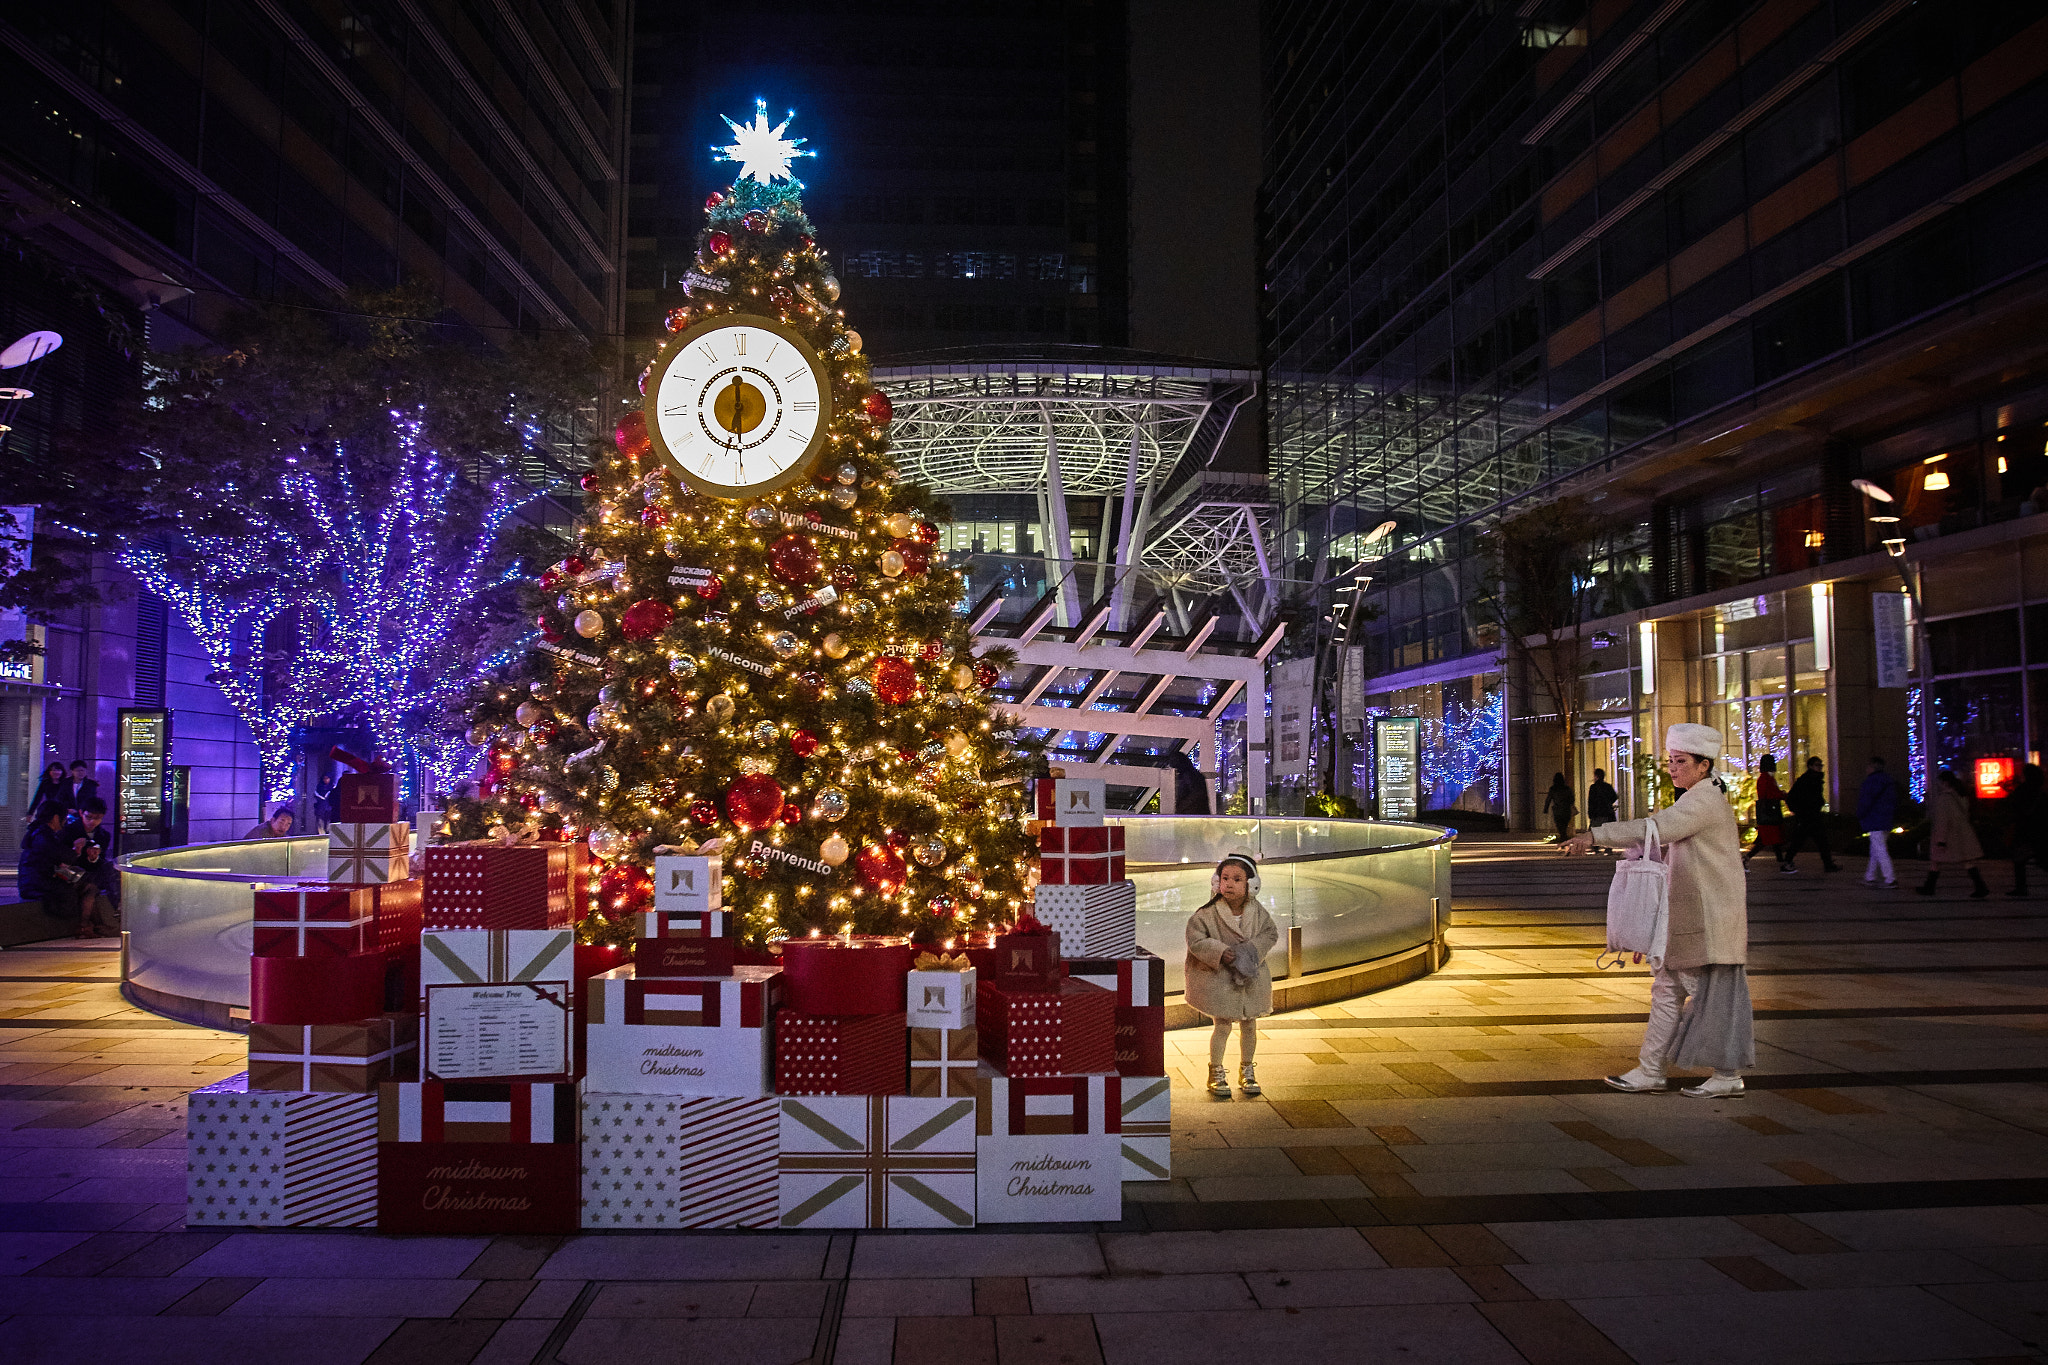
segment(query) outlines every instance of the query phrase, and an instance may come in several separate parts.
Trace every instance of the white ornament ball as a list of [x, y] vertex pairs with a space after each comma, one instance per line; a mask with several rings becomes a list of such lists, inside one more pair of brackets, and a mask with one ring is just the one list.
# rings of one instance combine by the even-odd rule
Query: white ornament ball
[[625, 838], [619, 831], [607, 826], [597, 826], [590, 831], [587, 841], [594, 856], [608, 860], [616, 856], [625, 846]]
[[520, 704], [515, 710], [515, 718], [521, 727], [530, 727], [538, 722], [544, 714], [538, 706], [531, 702], [526, 702]]
[[819, 859], [829, 866], [836, 867], [844, 863], [850, 854], [850, 849], [847, 841], [837, 834], [831, 834], [821, 843], [819, 849]]
[[578, 634], [586, 638], [596, 638], [604, 633], [604, 621], [600, 613], [591, 609], [585, 609], [577, 613], [573, 621], [573, 627]]
[[891, 578], [899, 577], [905, 572], [906, 564], [901, 553], [892, 549], [884, 552], [880, 557], [879, 566], [884, 575]]

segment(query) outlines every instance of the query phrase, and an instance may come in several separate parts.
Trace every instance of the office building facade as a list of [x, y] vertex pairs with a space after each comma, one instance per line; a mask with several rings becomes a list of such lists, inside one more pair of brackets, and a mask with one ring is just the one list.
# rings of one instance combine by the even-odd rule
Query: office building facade
[[[2048, 23], [2034, 4], [1832, 0], [1349, 5], [1283, 1], [1266, 8], [1268, 173], [1261, 200], [1268, 449], [1283, 553], [1324, 588], [1319, 617], [1359, 582], [1353, 620], [1320, 625], [1327, 677], [1357, 683], [1325, 686], [1324, 771], [1370, 800], [1373, 719], [1423, 718], [1423, 806], [1485, 811], [1533, 828], [1552, 772], [1606, 769], [1635, 811], [1652, 799], [1663, 726], [1687, 718], [1722, 728], [1739, 797], [1766, 753], [1783, 765], [1821, 757], [1839, 809], [1875, 753], [1919, 790], [1939, 765], [1991, 784], [2047, 747], [2048, 703], [2030, 668], [2048, 661], [2048, 474], [2042, 211], [2048, 204]], [[1565, 500], [1596, 523], [1585, 547], [1569, 708], [1501, 637], [1503, 579], [1488, 544], [1495, 527]]]

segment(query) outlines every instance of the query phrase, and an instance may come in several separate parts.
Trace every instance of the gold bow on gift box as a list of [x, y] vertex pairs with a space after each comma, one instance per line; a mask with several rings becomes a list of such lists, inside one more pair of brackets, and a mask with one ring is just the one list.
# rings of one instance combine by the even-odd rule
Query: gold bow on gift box
[[964, 953], [949, 957], [942, 953], [936, 954], [927, 951], [919, 954], [913, 964], [915, 970], [945, 970], [963, 972], [972, 969], [973, 964]]

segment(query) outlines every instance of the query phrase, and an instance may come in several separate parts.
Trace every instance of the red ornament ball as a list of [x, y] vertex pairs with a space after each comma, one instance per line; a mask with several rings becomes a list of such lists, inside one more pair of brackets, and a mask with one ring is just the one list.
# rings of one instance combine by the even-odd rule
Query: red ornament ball
[[779, 537], [768, 546], [769, 568], [776, 578], [791, 584], [809, 584], [817, 578], [820, 565], [819, 555], [815, 544], [808, 536], [792, 533]]
[[929, 552], [924, 544], [912, 537], [901, 537], [891, 542], [889, 548], [902, 556], [906, 572], [915, 576], [923, 576], [929, 570]]
[[657, 506], [649, 506], [642, 509], [641, 518], [643, 525], [653, 528], [658, 528], [666, 526], [669, 520], [669, 515], [665, 510]]
[[902, 888], [907, 874], [907, 867], [903, 858], [893, 849], [868, 843], [862, 847], [855, 857], [856, 870], [869, 888], [883, 895], [892, 894]]
[[918, 690], [918, 680], [914, 666], [907, 660], [895, 657], [884, 657], [876, 662], [872, 680], [876, 696], [887, 705], [902, 706], [913, 700]]
[[906, 832], [899, 830], [891, 830], [886, 837], [886, 842], [891, 849], [900, 851], [908, 847], [911, 838]]
[[793, 682], [809, 699], [815, 701], [821, 699], [828, 681], [823, 674], [815, 670], [807, 670], [796, 675]]
[[778, 817], [780, 823], [787, 825], [796, 825], [801, 823], [804, 817], [804, 811], [801, 805], [794, 802], [786, 802]]
[[943, 918], [950, 918], [956, 913], [957, 907], [953, 897], [944, 893], [933, 895], [928, 902], [928, 908], [934, 915]]
[[947, 647], [946, 643], [942, 638], [934, 637], [925, 642], [920, 651], [920, 657], [927, 662], [937, 662], [944, 656]]
[[728, 817], [743, 830], [759, 829], [772, 823], [780, 814], [785, 804], [783, 789], [774, 779], [762, 774], [751, 774], [737, 779], [728, 787], [725, 796], [725, 810]]
[[654, 882], [648, 871], [637, 866], [614, 863], [607, 868], [600, 878], [600, 896], [607, 910], [614, 913], [641, 913], [654, 907]]
[[977, 685], [985, 689], [994, 687], [1000, 678], [1000, 669], [993, 663], [985, 659], [977, 661], [974, 665], [974, 678]]
[[717, 824], [719, 818], [718, 809], [711, 801], [700, 799], [691, 803], [689, 810], [689, 817], [694, 824], [701, 828], [708, 828]]
[[579, 487], [585, 491], [593, 491], [597, 489], [600, 481], [595, 473], [587, 473], [579, 478]]
[[938, 545], [940, 538], [939, 528], [934, 523], [920, 521], [913, 532], [914, 538], [927, 547], [932, 547]]
[[570, 555], [563, 563], [564, 571], [571, 575], [579, 575], [587, 569], [587, 562], [581, 557], [577, 555]]
[[786, 310], [792, 307], [796, 302], [796, 298], [792, 290], [787, 285], [775, 285], [770, 288], [768, 298], [779, 309]]
[[722, 255], [730, 251], [732, 244], [732, 238], [729, 234], [721, 230], [715, 230], [708, 234], [706, 243], [709, 250], [715, 255]]
[[820, 748], [820, 741], [816, 735], [805, 729], [800, 729], [791, 735], [789, 742], [791, 750], [800, 758], [809, 758]]
[[834, 568], [831, 575], [832, 585], [841, 593], [852, 591], [859, 582], [858, 573], [849, 566], [841, 565]]
[[863, 412], [870, 421], [878, 425], [888, 424], [893, 418], [893, 404], [886, 394], [878, 390], [868, 394], [862, 401]]
[[641, 410], [635, 409], [625, 414], [619, 421], [615, 429], [615, 443], [620, 452], [630, 459], [637, 459], [651, 450], [651, 443], [647, 432], [644, 414]]
[[664, 325], [666, 330], [672, 334], [683, 330], [689, 325], [687, 309], [673, 309], [667, 314]]
[[712, 191], [705, 200], [705, 208], [707, 212], [717, 207], [726, 201], [723, 192]]
[[667, 629], [676, 614], [670, 605], [657, 599], [648, 598], [638, 601], [627, 608], [620, 618], [620, 630], [627, 640], [642, 641], [653, 638]]
[[723, 586], [722, 579], [716, 575], [712, 575], [696, 586], [694, 590], [697, 596], [706, 601], [716, 600], [722, 592]]
[[800, 236], [799, 242], [804, 250], [808, 251], [813, 249], [815, 245], [815, 239], [807, 234]]
[[742, 218], [742, 227], [749, 232], [758, 233], [766, 231], [769, 225], [768, 215], [762, 210], [752, 210], [744, 214]]

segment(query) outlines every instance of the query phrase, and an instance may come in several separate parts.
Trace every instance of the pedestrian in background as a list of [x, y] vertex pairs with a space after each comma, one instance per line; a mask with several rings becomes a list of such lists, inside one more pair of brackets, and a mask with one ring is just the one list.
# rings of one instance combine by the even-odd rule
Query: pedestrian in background
[[[1649, 1017], [1636, 1068], [1605, 1080], [1614, 1089], [1632, 1093], [1664, 1090], [1669, 1068], [1712, 1068], [1712, 1077], [1681, 1092], [1692, 1097], [1724, 1098], [1743, 1094], [1742, 1069], [1754, 1066], [1753, 1013], [1746, 977], [1746, 892], [1739, 825], [1713, 772], [1724, 743], [1718, 730], [1689, 722], [1669, 727], [1665, 768], [1679, 795], [1675, 803], [1653, 816], [1669, 869], [1667, 952], [1654, 966]], [[1579, 834], [1564, 846], [1567, 853], [1586, 853], [1594, 843], [1633, 847], [1646, 842], [1650, 820], [1612, 824]]]
[[1185, 998], [1188, 1005], [1213, 1019], [1208, 1090], [1213, 1095], [1227, 1099], [1231, 1093], [1224, 1057], [1233, 1021], [1239, 1024], [1239, 1090], [1250, 1097], [1262, 1093], [1255, 1073], [1256, 1019], [1272, 1012], [1272, 975], [1266, 959], [1278, 942], [1278, 928], [1256, 895], [1261, 886], [1257, 866], [1251, 856], [1233, 853], [1220, 861], [1212, 878], [1210, 899], [1189, 917], [1186, 928]]
[[1795, 781], [1785, 800], [1794, 817], [1795, 827], [1793, 839], [1782, 859], [1781, 873], [1796, 874], [1795, 858], [1810, 839], [1815, 843], [1822, 859], [1824, 872], [1831, 873], [1841, 870], [1831, 854], [1826, 827], [1826, 788], [1822, 760], [1816, 756], [1807, 760], [1805, 772]]
[[[1885, 888], [1895, 888], [1897, 884], [1888, 844], [1888, 837], [1896, 817], [1898, 794], [1898, 787], [1887, 771], [1883, 757], [1873, 756], [1870, 761], [1869, 770], [1859, 789], [1857, 801], [1858, 822], [1868, 841], [1869, 855], [1864, 882], [1870, 884], [1880, 880]], [[2019, 874], [2023, 883], [2024, 871]]]
[[[1588, 789], [1588, 827], [1596, 827], [1615, 822], [1618, 799], [1618, 792], [1606, 779], [1605, 770], [1595, 769], [1593, 775], [1594, 779]], [[1596, 846], [1595, 852], [1607, 851]]]
[[69, 775], [73, 793], [69, 809], [74, 814], [82, 810], [84, 802], [99, 795], [99, 784], [92, 774], [92, 764], [83, 758], [74, 760], [70, 766]]
[[2048, 822], [2048, 784], [2044, 784], [2043, 770], [2038, 764], [2028, 763], [2023, 766], [2017, 781], [2008, 793], [2007, 808], [2010, 821], [2009, 848], [2013, 871], [2013, 887], [2006, 893], [2014, 898], [2028, 895], [2028, 863], [2037, 859], [2048, 859], [2048, 838], [2044, 838], [2044, 822]]
[[81, 797], [77, 814], [65, 825], [62, 837], [69, 861], [84, 870], [84, 880], [93, 886], [98, 920], [104, 933], [106, 915], [119, 905], [119, 872], [114, 864], [111, 849], [111, 830], [105, 826], [107, 803], [95, 794]]
[[1786, 864], [1783, 836], [1783, 804], [1785, 794], [1776, 779], [1776, 758], [1767, 754], [1760, 758], [1756, 797], [1753, 807], [1754, 840], [1751, 847], [1744, 855], [1745, 864], [1762, 849], [1769, 848], [1782, 871]]
[[1973, 885], [1971, 899], [1985, 899], [1991, 894], [1976, 863], [1983, 857], [1982, 845], [1972, 823], [1972, 799], [1966, 787], [1951, 769], [1941, 768], [1929, 788], [1932, 828], [1929, 852], [1931, 868], [1924, 883], [1915, 889], [1920, 895], [1935, 895], [1938, 879], [1943, 871], [1960, 868], [1966, 872]]
[[1543, 811], [1551, 815], [1556, 829], [1556, 840], [1561, 843], [1570, 837], [1573, 818], [1575, 814], [1575, 799], [1570, 785], [1562, 772], [1557, 772], [1546, 793]]
[[292, 808], [288, 805], [278, 805], [268, 820], [255, 824], [243, 837], [246, 841], [287, 837], [291, 833], [295, 818]]
[[24, 835], [23, 847], [41, 821], [45, 808], [53, 805], [63, 812], [72, 810], [74, 794], [67, 770], [61, 761], [53, 761], [47, 767], [28, 804], [31, 817]]

